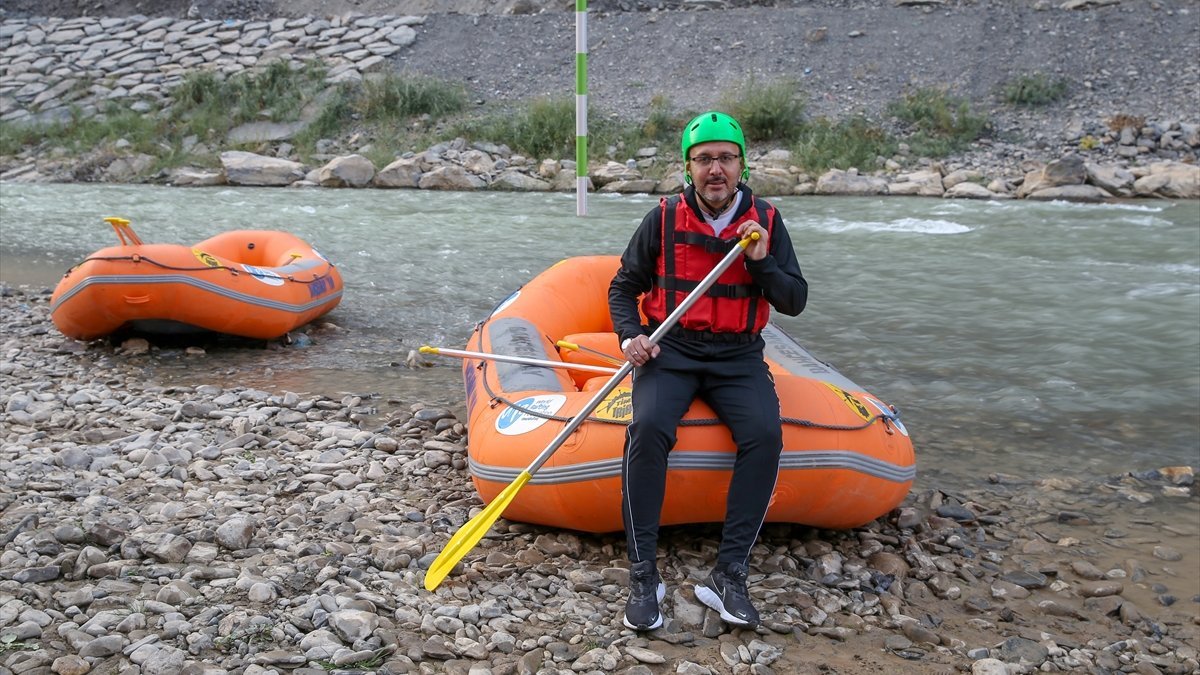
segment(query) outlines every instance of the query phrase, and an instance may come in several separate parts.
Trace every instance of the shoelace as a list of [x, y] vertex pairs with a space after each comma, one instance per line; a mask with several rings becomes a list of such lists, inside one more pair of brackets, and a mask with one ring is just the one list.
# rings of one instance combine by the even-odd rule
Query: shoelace
[[747, 573], [740, 571], [728, 571], [722, 573], [725, 579], [725, 585], [729, 593], [736, 598], [743, 599], [749, 602], [747, 583]]
[[657, 601], [657, 592], [658, 580], [652, 574], [644, 578], [633, 578], [631, 585], [631, 597], [636, 600], [640, 601], [652, 598]]

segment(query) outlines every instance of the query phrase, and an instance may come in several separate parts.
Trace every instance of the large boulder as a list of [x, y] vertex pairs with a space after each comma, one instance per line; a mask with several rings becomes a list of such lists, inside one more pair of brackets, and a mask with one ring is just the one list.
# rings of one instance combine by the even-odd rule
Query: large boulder
[[1175, 199], [1200, 199], [1200, 166], [1175, 162], [1159, 162], [1151, 165], [1149, 174], [1137, 179], [1133, 185], [1133, 192], [1140, 196], [1158, 196]]
[[654, 192], [660, 194], [675, 194], [683, 191], [686, 186], [683, 171], [673, 171], [667, 175], [656, 184]]
[[108, 182], [124, 183], [132, 180], [148, 172], [153, 166], [156, 161], [155, 157], [141, 153], [120, 157], [112, 161], [105, 170], [103, 174], [103, 179]]
[[771, 167], [765, 167], [752, 171], [748, 183], [755, 193], [763, 196], [782, 195], [791, 195], [796, 183], [796, 177], [786, 169]]
[[643, 178], [638, 179], [615, 181], [609, 183], [600, 188], [599, 192], [606, 193], [647, 194], [652, 193], [655, 189], [657, 185], [657, 181], [653, 179]]
[[286, 186], [305, 177], [305, 165], [290, 160], [268, 157], [244, 151], [227, 151], [220, 154], [220, 160], [228, 183], [232, 185], [255, 186]]
[[616, 162], [608, 161], [606, 165], [591, 172], [591, 178], [596, 185], [602, 187], [610, 183], [618, 181], [627, 181], [640, 179], [642, 176], [636, 169]]
[[940, 172], [932, 170], [923, 170], [900, 175], [895, 182], [888, 184], [888, 194], [897, 195], [906, 195], [936, 197], [941, 197], [945, 191]]
[[197, 187], [221, 185], [226, 182], [224, 174], [188, 167], [184, 167], [171, 171], [170, 176], [171, 185], [185, 187]]
[[381, 188], [417, 188], [421, 177], [424, 172], [422, 168], [422, 160], [418, 157], [399, 158], [376, 173], [373, 181], [375, 186]]
[[[578, 183], [577, 178], [574, 173], [574, 166], [569, 171], [565, 169], [557, 174], [551, 182], [551, 190], [558, 192], [576, 192]], [[590, 177], [585, 177], [586, 190], [589, 192], [595, 191], [595, 186], [592, 182]]]
[[551, 183], [517, 170], [510, 169], [503, 172], [489, 184], [489, 189], [503, 191], [548, 191], [551, 187]]
[[943, 197], [949, 199], [953, 198], [970, 199], [987, 199], [1010, 198], [1009, 195], [997, 193], [977, 183], [968, 181], [959, 183], [951, 187], [944, 192]]
[[357, 154], [336, 157], [318, 170], [317, 181], [322, 187], [350, 187], [359, 188], [369, 186], [376, 173], [375, 167], [369, 159]]
[[475, 149], [470, 149], [463, 152], [458, 156], [457, 160], [468, 172], [479, 175], [491, 174], [496, 168], [496, 162], [492, 159], [488, 153]]
[[984, 178], [982, 173], [973, 169], [960, 169], [945, 175], [941, 182], [944, 188], [948, 189], [954, 186], [967, 181], [983, 184]]
[[1113, 195], [1101, 188], [1094, 185], [1080, 184], [1082, 185], [1066, 185], [1043, 188], [1026, 195], [1027, 200], [1045, 200], [1084, 201], [1088, 202], [1101, 201], [1112, 199]]
[[486, 187], [486, 183], [479, 177], [469, 173], [462, 167], [455, 165], [442, 165], [421, 176], [417, 186], [422, 189], [468, 191], [478, 190]]
[[1019, 198], [1025, 198], [1036, 192], [1054, 187], [1085, 184], [1087, 173], [1084, 160], [1080, 156], [1072, 154], [1052, 161], [1040, 169], [1036, 169], [1027, 173], [1016, 195]]
[[883, 178], [859, 175], [856, 169], [846, 171], [831, 169], [818, 178], [814, 193], [821, 195], [875, 195], [888, 194], [888, 182]]
[[1088, 183], [1099, 187], [1115, 195], [1126, 196], [1130, 195], [1136, 177], [1127, 169], [1118, 165], [1101, 165], [1089, 162], [1085, 164]]
[[785, 149], [773, 149], [764, 154], [755, 161], [756, 165], [764, 167], [769, 167], [787, 169], [792, 163], [792, 159], [791, 152]]

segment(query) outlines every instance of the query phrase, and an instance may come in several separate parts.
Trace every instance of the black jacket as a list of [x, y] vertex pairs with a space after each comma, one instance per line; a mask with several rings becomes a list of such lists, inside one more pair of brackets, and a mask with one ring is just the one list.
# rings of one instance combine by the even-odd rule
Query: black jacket
[[[640, 320], [637, 306], [640, 296], [649, 291], [656, 272], [656, 261], [662, 251], [661, 234], [662, 206], [656, 206], [642, 220], [621, 257], [621, 266], [609, 287], [609, 306], [614, 329], [621, 340], [648, 333]], [[800, 269], [790, 237], [780, 215], [776, 209], [766, 256], [758, 262], [745, 258], [745, 266], [756, 284], [763, 289], [764, 296], [775, 310], [791, 316], [799, 315], [807, 303], [808, 285]], [[754, 198], [749, 186], [738, 183], [742, 198], [730, 227], [741, 222], [744, 214], [753, 208]], [[702, 218], [696, 199], [694, 186], [688, 186], [683, 194], [685, 204]]]

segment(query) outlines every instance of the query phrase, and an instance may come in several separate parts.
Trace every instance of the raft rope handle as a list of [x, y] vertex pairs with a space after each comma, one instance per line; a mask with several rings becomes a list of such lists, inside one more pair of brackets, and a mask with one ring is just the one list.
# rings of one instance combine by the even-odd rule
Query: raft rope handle
[[[866, 429], [878, 421], [883, 420], [888, 433], [893, 433], [892, 428], [887, 422], [900, 416], [893, 406], [894, 415], [877, 414], [872, 416], [860, 425], [842, 425], [826, 424], [803, 419], [783, 416], [779, 418], [781, 423], [819, 429], [842, 431], [854, 431]], [[572, 417], [553, 415], [526, 408], [494, 392], [491, 388], [486, 376], [487, 363], [482, 361], [477, 368], [483, 372], [482, 382], [490, 400], [490, 407], [494, 408], [499, 404], [503, 404], [519, 412], [538, 418], [567, 423]], [[713, 426], [722, 424], [721, 420], [714, 418], [686, 419], [680, 421], [680, 426]], [[624, 420], [609, 419], [592, 416], [585, 418], [590, 421], [626, 426], [631, 422]]]
[[[164, 269], [179, 271], [205, 271], [226, 270], [236, 276], [243, 271], [225, 265], [213, 266], [185, 267], [169, 265], [158, 262], [150, 258], [135, 254], [130, 256], [89, 256], [70, 269], [73, 270], [85, 263], [92, 261], [120, 261], [125, 260], [137, 263], [146, 262]], [[310, 280], [296, 279], [289, 275], [288, 277], [279, 277], [296, 283], [311, 284], [326, 277], [325, 275], [315, 276]], [[254, 272], [245, 272], [257, 278], [264, 278], [268, 275], [252, 273]], [[331, 268], [337, 266], [333, 263], [325, 261]]]

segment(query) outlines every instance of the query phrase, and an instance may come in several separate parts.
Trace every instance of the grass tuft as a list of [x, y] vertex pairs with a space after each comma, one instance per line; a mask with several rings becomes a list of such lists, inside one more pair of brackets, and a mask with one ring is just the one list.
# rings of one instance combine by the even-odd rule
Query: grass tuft
[[1067, 80], [1060, 78], [1053, 78], [1041, 72], [1037, 72], [1030, 74], [1025, 74], [1012, 78], [1002, 86], [1002, 96], [1007, 103], [1015, 105], [1032, 106], [1044, 106], [1061, 100], [1066, 96], [1068, 89]]

